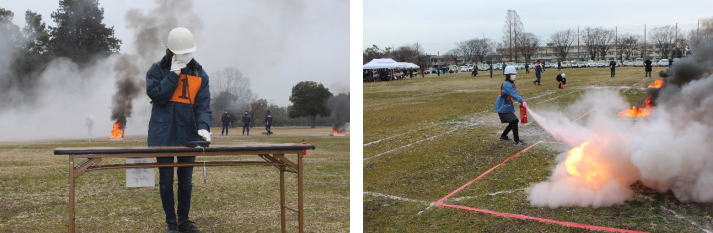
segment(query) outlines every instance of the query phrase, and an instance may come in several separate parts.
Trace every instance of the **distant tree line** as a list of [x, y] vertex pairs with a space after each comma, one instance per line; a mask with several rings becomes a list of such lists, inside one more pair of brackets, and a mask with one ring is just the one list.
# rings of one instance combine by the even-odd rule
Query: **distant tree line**
[[[636, 57], [643, 58], [650, 57], [654, 51], [662, 58], [675, 58], [685, 56], [688, 49], [694, 47], [704, 39], [713, 39], [713, 18], [701, 19], [699, 28], [691, 30], [687, 35], [674, 25], [666, 25], [649, 29], [645, 45], [641, 35], [629, 33], [619, 33], [612, 29], [607, 29], [600, 27], [585, 27], [581, 31], [570, 29], [559, 31], [550, 35], [549, 41], [543, 41], [535, 34], [525, 31], [525, 27], [515, 10], [507, 10], [503, 31], [502, 40], [498, 42], [485, 38], [476, 38], [456, 42], [454, 48], [441, 55], [440, 59], [455, 64], [457, 60], [465, 64], [470, 64], [484, 62], [525, 62], [530, 63], [538, 55], [538, 48], [546, 47], [551, 49], [558, 60], [565, 61], [571, 58], [570, 53], [577, 43], [586, 50], [588, 60], [607, 60], [608, 55], [613, 48], [616, 52], [615, 57], [619, 60], [629, 60]], [[364, 63], [376, 58], [389, 57], [399, 61], [406, 61], [416, 63], [423, 68], [437, 64], [431, 64], [431, 56], [422, 52], [423, 48], [417, 44], [411, 46], [403, 46], [396, 49], [388, 47], [381, 49], [376, 45], [366, 48], [363, 53]], [[425, 58], [419, 65], [417, 58]]]

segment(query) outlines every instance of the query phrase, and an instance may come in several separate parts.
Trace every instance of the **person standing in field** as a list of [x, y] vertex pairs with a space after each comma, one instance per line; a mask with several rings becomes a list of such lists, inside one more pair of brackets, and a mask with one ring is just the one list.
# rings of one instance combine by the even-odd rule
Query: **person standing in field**
[[558, 61], [557, 65], [557, 69], [558, 71], [561, 70], [561, 61]]
[[647, 58], [644, 62], [645, 72], [645, 77], [651, 77], [652, 67], [652, 62], [651, 60]]
[[489, 68], [490, 78], [494, 77], [493, 76], [493, 67], [492, 63], [489, 64]]
[[231, 117], [227, 111], [226, 111], [221, 118], [222, 128], [221, 132], [221, 136], [228, 136], [228, 131], [231, 121]]
[[524, 69], [525, 67], [526, 74], [529, 74], [529, 63], [526, 63]]
[[511, 129], [513, 133], [514, 145], [526, 145], [519, 137], [518, 125], [519, 121], [514, 113], [513, 98], [526, 108], [527, 104], [517, 91], [515, 86], [516, 70], [514, 66], [507, 66], [505, 72], [505, 80], [501, 86], [500, 90], [500, 94], [497, 98], [495, 104], [495, 109], [502, 123], [507, 123], [508, 125], [499, 137], [500, 140], [504, 141], [508, 141], [511, 139], [507, 136]]
[[609, 64], [610, 70], [610, 77], [615, 77], [616, 69], [616, 61], [612, 60], [612, 62], [611, 60]]
[[543, 69], [543, 66], [540, 61], [541, 60], [537, 60], [535, 64], [535, 71], [536, 79], [532, 82], [537, 85], [541, 85], [541, 77]]
[[267, 135], [271, 135], [272, 133], [271, 129], [273, 120], [273, 117], [270, 110], [267, 110], [264, 118], [264, 122], [266, 133]]
[[251, 117], [248, 113], [246, 110], [242, 118], [243, 125], [242, 130], [242, 134], [245, 135], [247, 131], [247, 136], [249, 136], [249, 134], [251, 123]]
[[[170, 31], [168, 36], [166, 53], [161, 60], [152, 65], [146, 75], [146, 92], [152, 103], [151, 117], [149, 122], [147, 142], [149, 147], [164, 146], [185, 146], [191, 141], [211, 141], [210, 127], [212, 120], [210, 105], [210, 92], [208, 74], [193, 57], [193, 53], [196, 49], [192, 33], [186, 28], [178, 27]], [[174, 167], [159, 167], [159, 189], [168, 233], [190, 232], [195, 233], [201, 232], [188, 217], [191, 205], [193, 167], [177, 167], [178, 184], [177, 201], [177, 210], [174, 206]], [[174, 163], [177, 157], [157, 157], [157, 163]], [[177, 162], [188, 163], [195, 162], [195, 156], [177, 158]]]

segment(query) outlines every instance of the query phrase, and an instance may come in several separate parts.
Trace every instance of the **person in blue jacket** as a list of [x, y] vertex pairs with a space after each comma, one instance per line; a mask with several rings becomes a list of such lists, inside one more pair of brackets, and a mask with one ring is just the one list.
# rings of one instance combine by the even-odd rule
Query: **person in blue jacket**
[[266, 133], [267, 135], [271, 135], [272, 133], [271, 129], [273, 120], [273, 117], [270, 110], [267, 110], [264, 119], [264, 121]]
[[501, 86], [500, 93], [495, 102], [495, 109], [502, 123], [507, 123], [508, 125], [500, 136], [500, 140], [507, 141], [511, 140], [506, 136], [512, 129], [514, 141], [514, 145], [524, 145], [525, 143], [519, 138], [518, 125], [518, 119], [514, 113], [513, 99], [517, 101], [527, 108], [527, 104], [523, 98], [518, 93], [514, 82], [516, 78], [516, 71], [514, 66], [507, 66], [505, 69], [505, 80]]
[[251, 125], [251, 117], [247, 111], [245, 111], [243, 116], [242, 118], [243, 126], [242, 130], [242, 134], [245, 135], [247, 130], [247, 136], [249, 136], [249, 133]]
[[543, 71], [543, 64], [539, 61], [541, 60], [537, 60], [535, 64], [535, 71], [536, 79], [532, 82], [537, 85], [541, 85], [541, 75]]
[[[146, 80], [146, 91], [151, 100], [152, 108], [147, 141], [149, 147], [162, 146], [182, 146], [191, 141], [211, 140], [209, 129], [212, 121], [210, 106], [209, 77], [199, 63], [194, 59], [192, 54], [195, 50], [192, 33], [188, 29], [179, 27], [169, 31], [166, 55], [160, 61], [153, 64], [147, 73]], [[169, 233], [188, 232], [201, 232], [189, 218], [192, 188], [192, 177], [193, 167], [181, 167], [177, 169], [178, 182], [177, 207], [177, 212], [174, 211], [174, 196], [173, 187], [174, 167], [160, 167], [159, 172], [160, 193]], [[175, 157], [157, 157], [157, 163], [174, 163]], [[195, 156], [177, 158], [178, 162], [195, 162]]]

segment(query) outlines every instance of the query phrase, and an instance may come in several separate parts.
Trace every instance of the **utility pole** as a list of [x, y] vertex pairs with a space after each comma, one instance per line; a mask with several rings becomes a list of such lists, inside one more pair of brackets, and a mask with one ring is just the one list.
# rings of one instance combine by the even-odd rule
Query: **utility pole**
[[646, 24], [644, 24], [644, 45], [642, 57], [643, 59], [647, 59], [648, 55], [646, 52], [647, 51], [646, 38]]
[[[678, 48], [678, 40], [677, 36], [678, 32], [677, 21], [675, 24], [675, 30], [674, 45], [674, 49], [677, 50]], [[673, 51], [670, 56], [670, 58], [669, 65], [670, 63], [671, 62], [672, 62], [674, 54], [673, 55]]]
[[618, 51], [617, 52], [618, 42], [618, 28], [619, 27], [615, 26], [615, 40], [614, 53], [615, 51], [614, 60], [616, 60], [617, 59]]
[[577, 28], [577, 55], [578, 61], [581, 61], [580, 48], [580, 34], [579, 25]]

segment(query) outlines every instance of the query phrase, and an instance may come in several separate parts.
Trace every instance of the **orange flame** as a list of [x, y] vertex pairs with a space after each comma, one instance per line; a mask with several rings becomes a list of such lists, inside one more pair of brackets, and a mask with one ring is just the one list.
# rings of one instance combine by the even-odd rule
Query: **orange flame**
[[624, 110], [618, 113], [618, 116], [623, 117], [642, 118], [648, 116], [653, 109], [652, 98], [650, 95], [646, 97], [644, 101], [643, 106], [632, 106], [630, 109]]
[[572, 149], [568, 152], [568, 156], [564, 162], [567, 173], [573, 177], [579, 178], [584, 182], [594, 189], [598, 189], [608, 177], [608, 168], [598, 155], [599, 151], [595, 148], [591, 148], [590, 142], [586, 142]]
[[655, 81], [648, 86], [648, 88], [657, 88], [657, 89], [662, 87], [664, 83], [664, 81], [662, 80], [657, 80]]
[[336, 130], [334, 129], [332, 130], [330, 135], [333, 136], [346, 136], [346, 134], [345, 130]]
[[124, 134], [121, 123], [117, 121], [117, 122], [114, 123], [113, 126], [110, 137], [108, 138], [114, 139], [118, 139], [123, 138]]

